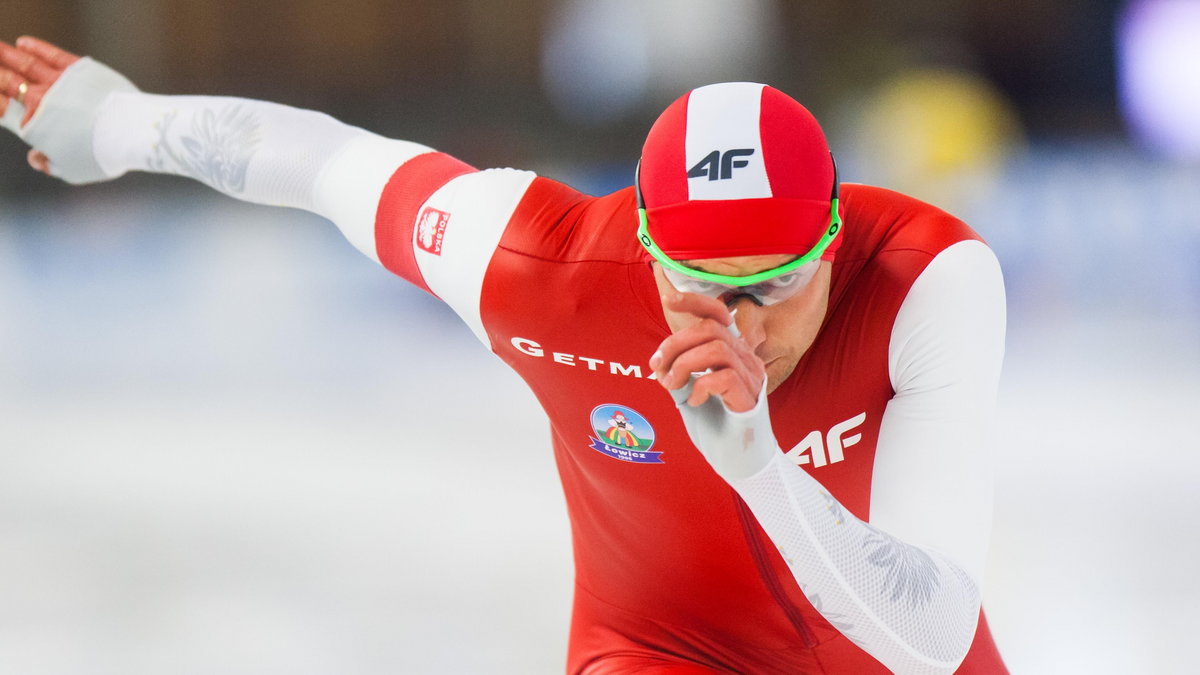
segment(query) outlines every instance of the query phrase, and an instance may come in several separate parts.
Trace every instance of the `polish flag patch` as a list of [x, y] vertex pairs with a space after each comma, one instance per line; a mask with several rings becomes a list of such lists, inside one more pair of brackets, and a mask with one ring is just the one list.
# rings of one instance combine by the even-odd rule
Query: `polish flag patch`
[[439, 210], [432, 207], [426, 207], [419, 216], [416, 231], [416, 243], [419, 248], [434, 255], [440, 255], [442, 248], [444, 234], [450, 218], [450, 213]]

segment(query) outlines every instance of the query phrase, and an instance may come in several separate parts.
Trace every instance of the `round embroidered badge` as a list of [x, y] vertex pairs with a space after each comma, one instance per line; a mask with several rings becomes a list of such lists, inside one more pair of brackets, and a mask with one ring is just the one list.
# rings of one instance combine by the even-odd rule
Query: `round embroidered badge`
[[591, 427], [596, 435], [590, 438], [591, 448], [612, 458], [628, 462], [652, 464], [664, 463], [660, 457], [663, 453], [649, 451], [655, 441], [655, 432], [645, 417], [628, 407], [617, 404], [603, 404], [595, 408], [590, 415]]

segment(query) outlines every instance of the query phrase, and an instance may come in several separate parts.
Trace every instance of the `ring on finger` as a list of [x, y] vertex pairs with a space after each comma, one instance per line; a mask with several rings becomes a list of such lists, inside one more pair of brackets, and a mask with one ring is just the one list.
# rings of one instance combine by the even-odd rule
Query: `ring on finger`
[[17, 94], [15, 100], [22, 105], [26, 104], [25, 103], [25, 99], [28, 89], [28, 83], [23, 81], [17, 87]]

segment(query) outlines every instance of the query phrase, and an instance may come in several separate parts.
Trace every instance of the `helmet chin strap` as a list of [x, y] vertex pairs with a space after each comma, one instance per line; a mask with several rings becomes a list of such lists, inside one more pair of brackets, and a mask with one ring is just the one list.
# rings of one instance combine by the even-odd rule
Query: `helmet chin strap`
[[727, 300], [724, 301], [727, 307], [731, 307], [735, 305], [740, 298], [748, 298], [755, 304], [761, 308], [764, 304], [754, 295], [747, 293], [738, 293], [740, 294], [733, 295]]

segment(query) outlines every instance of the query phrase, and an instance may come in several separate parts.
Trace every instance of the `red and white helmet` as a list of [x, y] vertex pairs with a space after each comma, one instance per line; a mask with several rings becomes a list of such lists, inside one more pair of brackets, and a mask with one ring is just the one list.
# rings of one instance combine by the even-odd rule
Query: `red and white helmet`
[[[835, 233], [840, 224], [831, 224], [831, 202], [837, 195], [837, 172], [824, 135], [814, 116], [795, 100], [774, 88], [758, 83], [734, 82], [698, 87], [671, 104], [653, 124], [644, 145], [638, 173], [639, 207], [645, 207], [647, 230], [661, 251], [674, 260], [777, 254], [807, 254], [829, 232]], [[831, 261], [841, 239], [835, 236], [820, 257]]]

